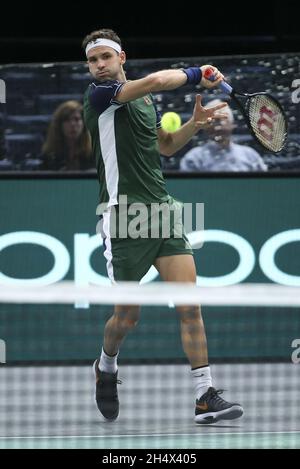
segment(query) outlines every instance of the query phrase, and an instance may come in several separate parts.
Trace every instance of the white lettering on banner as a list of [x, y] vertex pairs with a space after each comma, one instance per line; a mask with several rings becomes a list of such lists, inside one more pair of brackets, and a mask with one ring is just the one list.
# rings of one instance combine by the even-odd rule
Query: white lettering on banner
[[41, 277], [33, 279], [18, 279], [7, 276], [0, 271], [0, 284], [15, 285], [20, 284], [45, 286], [62, 280], [68, 272], [70, 265], [70, 257], [67, 249], [60, 241], [53, 237], [42, 233], [30, 231], [22, 231], [10, 233], [0, 236], [0, 251], [10, 246], [21, 244], [34, 244], [42, 246], [51, 251], [54, 257], [54, 265], [51, 271]]
[[266, 277], [277, 283], [288, 286], [300, 286], [300, 276], [292, 275], [283, 272], [276, 266], [275, 261], [275, 255], [279, 248], [289, 243], [293, 242], [300, 241], [300, 229], [294, 229], [279, 233], [273, 236], [267, 240], [260, 250], [259, 259], [260, 266], [262, 270]]
[[74, 279], [76, 280], [76, 284], [82, 286], [90, 284], [90, 283], [98, 285], [110, 285], [111, 281], [105, 276], [99, 274], [94, 271], [91, 266], [90, 260], [91, 256], [95, 249], [97, 249], [104, 243], [100, 235], [95, 235], [91, 237], [87, 234], [75, 234], [74, 239]]
[[[21, 231], [0, 235], [0, 252], [6, 248], [18, 244], [36, 244], [49, 250], [54, 255], [54, 265], [51, 271], [42, 277], [29, 279], [18, 279], [10, 277], [0, 272], [0, 284], [10, 284], [47, 285], [63, 280], [70, 268], [70, 256], [66, 247], [57, 239], [44, 233], [29, 231]], [[189, 233], [188, 238], [193, 248], [197, 248], [200, 243], [214, 242], [226, 244], [234, 248], [239, 253], [239, 264], [233, 272], [222, 276], [214, 277], [197, 276], [197, 284], [203, 286], [224, 286], [236, 284], [245, 280], [251, 273], [255, 264], [255, 253], [253, 248], [247, 240], [235, 233], [223, 230], [203, 230]], [[105, 276], [97, 273], [93, 270], [90, 260], [93, 252], [102, 245], [102, 238], [98, 235], [91, 236], [85, 233], [75, 233], [74, 238], [74, 282], [78, 285], [96, 284], [101, 285], [110, 284], [110, 280]], [[300, 286], [300, 276], [292, 275], [283, 272], [275, 265], [275, 255], [278, 249], [288, 243], [300, 241], [300, 229], [283, 231], [275, 235], [265, 242], [259, 254], [259, 262], [261, 269], [265, 276], [276, 283], [291, 286]], [[149, 283], [158, 276], [157, 270], [152, 266], [140, 283]]]
[[198, 232], [193, 232], [188, 234], [188, 238], [193, 248], [198, 243], [215, 242], [231, 245], [238, 252], [240, 260], [238, 267], [232, 272], [226, 275], [215, 277], [209, 277], [197, 276], [197, 285], [204, 286], [226, 286], [235, 284], [241, 282], [251, 274], [255, 264], [255, 253], [250, 243], [240, 236], [234, 233], [222, 230], [206, 230]]

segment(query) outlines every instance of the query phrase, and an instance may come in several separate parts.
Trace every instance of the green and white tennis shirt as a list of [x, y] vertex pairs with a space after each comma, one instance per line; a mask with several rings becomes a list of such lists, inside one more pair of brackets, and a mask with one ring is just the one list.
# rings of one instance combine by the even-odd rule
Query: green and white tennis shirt
[[96, 158], [97, 172], [100, 185], [100, 203], [106, 203], [110, 206], [118, 204], [120, 195], [127, 195], [127, 204], [138, 203], [148, 204], [168, 201], [170, 197], [167, 191], [162, 173], [156, 128], [160, 128], [160, 115], [157, 111], [151, 94], [124, 104], [117, 102], [115, 97], [125, 83], [111, 80], [105, 82], [94, 82], [90, 84], [84, 96], [84, 119], [92, 138], [93, 152]]

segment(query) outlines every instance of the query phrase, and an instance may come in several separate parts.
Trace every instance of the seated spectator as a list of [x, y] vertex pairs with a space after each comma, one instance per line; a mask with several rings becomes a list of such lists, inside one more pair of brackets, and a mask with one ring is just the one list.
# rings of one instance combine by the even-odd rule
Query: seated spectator
[[90, 135], [84, 124], [82, 115], [83, 109], [82, 105], [76, 101], [71, 100], [65, 102], [58, 106], [54, 113], [48, 129], [46, 140], [43, 146], [40, 158], [42, 161], [41, 169], [48, 170], [80, 170], [95, 169], [95, 164], [91, 155], [91, 142]]
[[[231, 142], [232, 133], [235, 126], [232, 110], [229, 107], [222, 109], [222, 113], [228, 113], [228, 119], [216, 120], [206, 126], [205, 130], [209, 138], [207, 142], [201, 146], [194, 147], [185, 154], [180, 162], [180, 170], [189, 171], [266, 171], [268, 168], [259, 154], [252, 148], [248, 146]], [[214, 99], [208, 104], [212, 106], [222, 102], [220, 99]]]

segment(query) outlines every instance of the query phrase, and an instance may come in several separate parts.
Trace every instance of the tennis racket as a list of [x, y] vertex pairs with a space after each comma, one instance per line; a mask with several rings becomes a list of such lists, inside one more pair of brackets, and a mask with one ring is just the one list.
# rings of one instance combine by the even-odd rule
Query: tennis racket
[[[274, 97], [265, 92], [253, 93], [254, 94], [240, 93], [235, 90], [225, 81], [221, 81], [219, 87], [233, 99], [241, 111], [252, 134], [256, 141], [266, 149], [275, 153], [280, 152], [284, 147], [287, 137], [288, 129], [287, 120], [283, 108]], [[207, 68], [204, 73], [204, 77], [213, 82], [215, 78], [213, 69]], [[246, 99], [242, 101], [236, 97], [238, 96]]]

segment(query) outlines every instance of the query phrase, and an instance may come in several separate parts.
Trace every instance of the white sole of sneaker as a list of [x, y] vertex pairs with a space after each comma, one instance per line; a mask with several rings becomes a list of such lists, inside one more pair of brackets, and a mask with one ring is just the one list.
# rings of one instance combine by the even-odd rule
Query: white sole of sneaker
[[211, 424], [216, 422], [220, 420], [232, 420], [241, 417], [243, 414], [243, 409], [240, 405], [235, 405], [231, 407], [218, 412], [213, 412], [202, 414], [196, 415], [194, 420], [198, 424]]

